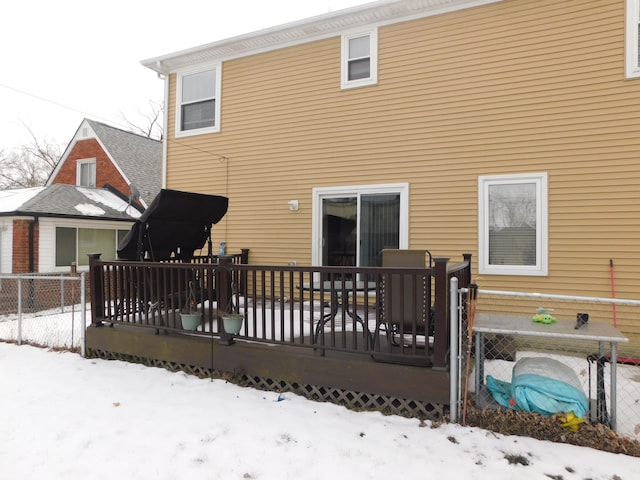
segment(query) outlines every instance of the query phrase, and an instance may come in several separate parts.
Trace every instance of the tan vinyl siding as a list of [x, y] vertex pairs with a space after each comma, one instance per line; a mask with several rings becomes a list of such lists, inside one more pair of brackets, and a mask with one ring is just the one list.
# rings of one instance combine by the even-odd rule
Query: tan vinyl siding
[[[214, 230], [214, 237], [226, 239], [231, 250], [250, 247], [252, 262], [282, 264], [294, 259], [300, 264], [311, 263], [312, 187], [408, 182], [410, 186], [409, 247], [430, 249], [436, 255], [459, 259], [464, 252], [478, 253], [478, 175], [547, 172], [549, 184], [549, 276], [541, 277], [484, 275], [476, 279], [482, 288], [599, 296], [610, 296], [609, 258], [616, 261], [616, 288], [618, 297], [637, 298], [640, 291], [640, 198], [638, 156], [640, 149], [640, 81], [624, 79], [624, 2], [617, 0], [570, 1], [540, 0], [509, 0], [495, 4], [379, 28], [378, 85], [347, 90], [340, 90], [340, 37], [332, 38], [223, 62], [221, 133], [175, 139], [175, 75], [171, 76], [169, 107], [168, 187], [230, 196], [229, 215]], [[620, 319], [625, 331], [640, 334], [640, 320]], [[300, 211], [289, 212], [287, 201], [300, 200]]]

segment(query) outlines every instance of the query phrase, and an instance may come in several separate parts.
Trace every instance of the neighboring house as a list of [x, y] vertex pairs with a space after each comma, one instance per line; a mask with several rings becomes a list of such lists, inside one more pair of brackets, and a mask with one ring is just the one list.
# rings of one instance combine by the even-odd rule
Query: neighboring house
[[56, 184], [52, 186], [0, 191], [0, 273], [15, 273], [68, 271], [74, 262], [80, 270], [89, 268], [87, 254], [101, 252], [104, 258], [115, 259], [117, 244], [129, 232], [134, 220], [141, 215], [141, 208], [131, 204], [127, 197], [111, 189], [89, 188], [70, 185]]
[[160, 141], [122, 130], [92, 120], [84, 119], [46, 183], [46, 185], [59, 184], [69, 184], [87, 187], [103, 187], [110, 185], [146, 208], [160, 191], [162, 178], [162, 145]]
[[[229, 212], [212, 233], [232, 251], [250, 246], [252, 261], [259, 264], [379, 264], [382, 247], [429, 249], [434, 256], [458, 260], [465, 251], [474, 254], [474, 278], [483, 289], [528, 291], [607, 297], [611, 294], [609, 259], [615, 259], [617, 296], [640, 299], [640, 113], [639, 0], [468, 0], [430, 1], [403, 0], [375, 2], [146, 60], [141, 63], [166, 78], [165, 182], [168, 188], [229, 196]], [[638, 318], [618, 324], [627, 333], [640, 334]]]
[[16, 273], [68, 271], [74, 262], [80, 270], [88, 268], [88, 253], [102, 253], [102, 258], [115, 260], [117, 245], [130, 229], [134, 221], [161, 189], [162, 147], [161, 142], [117, 129], [85, 118], [44, 187], [0, 191], [0, 273]]

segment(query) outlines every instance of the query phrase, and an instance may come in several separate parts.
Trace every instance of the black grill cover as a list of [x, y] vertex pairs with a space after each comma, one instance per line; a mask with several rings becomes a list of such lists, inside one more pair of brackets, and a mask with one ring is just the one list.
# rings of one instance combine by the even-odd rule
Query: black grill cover
[[218, 223], [226, 214], [228, 207], [227, 197], [163, 189], [137, 220], [118, 247], [118, 258], [125, 260], [141, 260], [162, 261], [174, 256], [181, 259], [190, 260], [195, 250], [202, 248], [210, 235], [212, 224]]

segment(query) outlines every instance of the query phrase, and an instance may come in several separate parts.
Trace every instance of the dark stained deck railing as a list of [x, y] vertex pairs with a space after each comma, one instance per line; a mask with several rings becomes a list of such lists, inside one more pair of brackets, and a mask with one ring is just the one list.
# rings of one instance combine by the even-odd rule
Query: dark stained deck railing
[[[158, 263], [121, 261], [101, 261], [97, 254], [90, 258], [92, 322], [94, 326], [111, 325], [154, 329], [158, 331], [198, 336], [227, 338], [220, 317], [222, 311], [231, 310], [245, 314], [245, 320], [237, 339], [264, 344], [279, 345], [368, 356], [378, 361], [429, 366], [443, 370], [448, 368], [449, 324], [449, 282], [452, 276], [458, 277], [460, 289], [469, 285], [471, 278], [471, 255], [465, 254], [461, 263], [453, 265], [445, 258], [435, 258], [433, 268], [330, 267], [266, 266], [241, 263], [245, 256], [215, 256], [191, 263], [173, 262]], [[203, 320], [195, 331], [185, 331], [181, 325], [180, 312], [186, 305], [191, 290]], [[410, 322], [393, 326], [387, 313], [392, 302], [401, 302], [400, 311]], [[400, 290], [407, 293], [399, 299], [390, 295], [395, 282], [401, 282]], [[422, 303], [429, 306], [423, 310], [414, 306]]]

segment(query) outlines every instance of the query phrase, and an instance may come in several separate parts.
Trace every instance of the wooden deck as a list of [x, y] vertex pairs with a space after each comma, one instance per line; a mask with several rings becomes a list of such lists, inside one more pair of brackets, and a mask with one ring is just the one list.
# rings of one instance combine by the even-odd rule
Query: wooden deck
[[[277, 267], [227, 263], [203, 264], [153, 264], [141, 262], [101, 262], [96, 257], [91, 261], [92, 325], [86, 333], [88, 355], [134, 361], [206, 376], [222, 377], [259, 388], [292, 391], [314, 399], [338, 402], [355, 408], [372, 409], [424, 417], [442, 416], [450, 399], [448, 292], [450, 277], [457, 276], [461, 288], [469, 284], [471, 259], [466, 254], [463, 263], [449, 266], [447, 259], [437, 259], [435, 268]], [[415, 324], [393, 327], [384, 316], [387, 288], [394, 281], [402, 282], [403, 288], [410, 292], [412, 285], [428, 285], [425, 291], [416, 291], [434, 310], [432, 321], [407, 308]], [[180, 297], [172, 293], [184, 290], [181, 278], [197, 278], [200, 295], [198, 304], [204, 320], [195, 332], [185, 332], [179, 323]], [[212, 305], [231, 305], [246, 316], [243, 328], [231, 346]], [[350, 283], [333, 282], [326, 291], [323, 287], [304, 289], [300, 286], [321, 278], [366, 278], [371, 280], [363, 293]], [[136, 287], [143, 274], [154, 279], [152, 291]], [[243, 279], [242, 289], [233, 286], [233, 279]], [[328, 319], [324, 329], [317, 326], [320, 318]], [[393, 338], [406, 340], [391, 342], [391, 330], [397, 331]]]
[[112, 327], [92, 327], [87, 330], [86, 339], [90, 355], [103, 356], [110, 351], [112, 358], [147, 360], [159, 366], [177, 366], [205, 376], [212, 374], [223, 377], [225, 373], [238, 377], [260, 378], [265, 387], [270, 383], [279, 387], [284, 383], [314, 389], [322, 387], [361, 394], [378, 395], [435, 404], [449, 404], [449, 372], [416, 366], [378, 362], [367, 356], [350, 354], [343, 352], [329, 351], [322, 355], [320, 351], [279, 345], [258, 344], [238, 339], [232, 346], [221, 345], [215, 335], [209, 338], [178, 333], [156, 334], [148, 329], [118, 326]]

